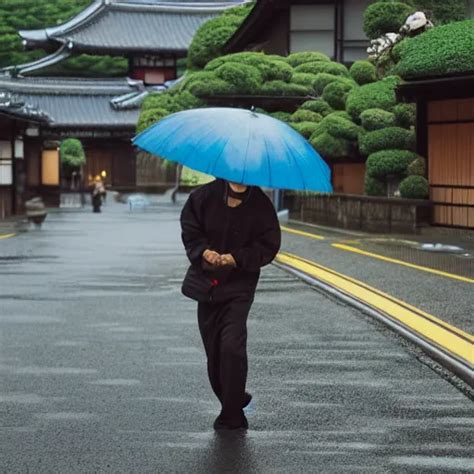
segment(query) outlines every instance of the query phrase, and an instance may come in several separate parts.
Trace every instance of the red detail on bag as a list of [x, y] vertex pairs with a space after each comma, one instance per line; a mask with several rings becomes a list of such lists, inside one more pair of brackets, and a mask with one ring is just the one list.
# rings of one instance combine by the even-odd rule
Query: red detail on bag
[[211, 281], [211, 285], [214, 287], [219, 285], [219, 281], [216, 279], [212, 279]]

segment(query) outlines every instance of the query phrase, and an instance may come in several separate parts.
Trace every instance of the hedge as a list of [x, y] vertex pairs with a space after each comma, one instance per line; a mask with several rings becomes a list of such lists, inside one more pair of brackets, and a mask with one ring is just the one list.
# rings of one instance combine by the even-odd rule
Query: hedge
[[333, 136], [337, 138], [342, 138], [353, 141], [357, 140], [360, 128], [353, 122], [335, 114], [331, 114], [322, 119], [321, 125]]
[[416, 104], [410, 104], [400, 103], [395, 106], [393, 110], [396, 125], [405, 128], [409, 128], [415, 125], [416, 121]]
[[67, 166], [72, 167], [80, 167], [86, 163], [86, 159], [84, 150], [81, 141], [73, 138], [69, 138], [62, 141], [60, 147], [60, 153], [61, 163]]
[[281, 81], [270, 81], [263, 84], [258, 92], [263, 95], [290, 96], [306, 96], [311, 93], [311, 90], [303, 85], [288, 83]]
[[401, 182], [399, 188], [400, 194], [403, 198], [420, 199], [425, 199], [429, 197], [429, 184], [427, 179], [422, 176], [413, 175], [406, 178]]
[[300, 109], [309, 110], [320, 114], [324, 117], [334, 111], [333, 110], [326, 101], [325, 101], [321, 99], [312, 99], [314, 100], [309, 100], [305, 102], [301, 105]]
[[350, 80], [341, 78], [341, 79], [330, 83], [324, 88], [323, 92], [322, 97], [333, 109], [340, 110], [345, 110], [346, 102], [349, 92], [357, 85]]
[[292, 77], [291, 82], [305, 86], [309, 88], [313, 89], [313, 85], [315, 81], [316, 76], [314, 74], [304, 73], [294, 73]]
[[346, 157], [351, 154], [351, 146], [349, 141], [342, 138], [338, 138], [331, 135], [330, 132], [318, 130], [310, 137], [310, 143], [321, 156], [327, 159], [334, 159]]
[[214, 72], [216, 77], [230, 84], [232, 84], [237, 92], [251, 94], [256, 92], [262, 84], [262, 76], [257, 68], [249, 65], [232, 63], [226, 63], [218, 67]]
[[426, 174], [426, 160], [422, 157], [420, 156], [412, 162], [410, 164], [407, 169], [408, 176], [409, 175], [414, 175], [425, 176]]
[[233, 94], [237, 92], [236, 88], [231, 84], [223, 80], [216, 78], [208, 80], [202, 80], [196, 81], [191, 83], [188, 87], [189, 92], [199, 97], [208, 97], [216, 95], [220, 95]]
[[317, 52], [296, 52], [287, 56], [286, 60], [291, 66], [296, 67], [301, 65], [307, 63], [318, 61], [324, 61], [329, 62], [330, 58], [323, 53]]
[[371, 131], [388, 127], [395, 125], [395, 114], [382, 109], [376, 108], [364, 110], [360, 115], [361, 124], [366, 131]]
[[394, 149], [386, 149], [370, 154], [366, 162], [366, 172], [370, 177], [378, 179], [383, 179], [390, 175], [399, 176], [407, 175], [407, 168], [412, 162], [418, 158], [417, 154], [411, 151]]
[[314, 90], [317, 95], [321, 95], [322, 94], [325, 87], [330, 83], [335, 81], [341, 77], [342, 76], [326, 73], [319, 73], [315, 75], [315, 79], [313, 85]]
[[357, 83], [357, 84], [362, 85], [374, 82], [377, 80], [376, 73], [376, 69], [374, 65], [370, 62], [366, 60], [360, 60], [354, 62], [351, 67], [349, 71], [351, 76]]
[[387, 76], [387, 77], [374, 83], [368, 84], [352, 89], [348, 96], [346, 104], [346, 110], [357, 123], [360, 119], [360, 114], [365, 110], [375, 108], [381, 108], [390, 112], [396, 104], [395, 88], [400, 83], [400, 78], [396, 76]]
[[291, 126], [307, 139], [310, 138], [316, 129], [318, 124], [314, 122], [309, 122], [303, 121], [305, 122], [295, 122], [290, 124]]
[[321, 114], [314, 112], [309, 110], [299, 109], [290, 116], [290, 122], [320, 122], [323, 118]]
[[286, 112], [282, 112], [278, 111], [279, 112], [273, 112], [268, 115], [272, 116], [274, 118], [284, 122], [288, 122], [290, 118], [291, 114]]
[[171, 113], [167, 110], [162, 108], [155, 108], [157, 109], [142, 110], [139, 117], [137, 125], [137, 133], [139, 133], [160, 120]]
[[369, 5], [364, 12], [363, 19], [363, 29], [369, 39], [375, 39], [389, 32], [397, 33], [405, 21], [408, 16], [416, 11], [416, 8], [405, 3], [396, 1], [392, 1], [388, 2], [377, 2]]
[[405, 79], [416, 79], [452, 75], [461, 73], [466, 74], [474, 72], [474, 20], [465, 20], [433, 28], [422, 34], [409, 40], [400, 51], [400, 60], [393, 70]]
[[387, 196], [387, 185], [385, 182], [372, 177], [367, 174], [365, 175], [364, 186], [365, 194], [372, 196]]
[[395, 149], [406, 150], [415, 150], [415, 132], [398, 127], [388, 127], [386, 128], [369, 132], [360, 135], [359, 140], [359, 149], [362, 155], [369, 155], [381, 150]]
[[464, 20], [469, 17], [468, 6], [466, 0], [446, 0], [442, 1], [438, 0], [416, 0], [416, 5], [419, 10], [423, 11], [429, 15], [435, 24], [443, 24], [451, 22]]
[[325, 73], [342, 76], [349, 77], [349, 73], [347, 67], [340, 63], [334, 62], [318, 61], [314, 61], [300, 65], [295, 68], [295, 72], [304, 73], [316, 74], [321, 73]]

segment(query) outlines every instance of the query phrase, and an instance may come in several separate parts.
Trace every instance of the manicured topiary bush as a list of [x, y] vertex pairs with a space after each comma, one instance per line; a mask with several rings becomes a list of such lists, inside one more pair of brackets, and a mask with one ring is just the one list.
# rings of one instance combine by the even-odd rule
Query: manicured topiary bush
[[345, 110], [346, 102], [349, 92], [357, 85], [351, 80], [343, 78], [338, 80], [330, 83], [324, 88], [323, 92], [322, 97], [333, 109], [340, 110]]
[[294, 73], [292, 77], [291, 82], [302, 85], [310, 89], [313, 89], [313, 85], [315, 81], [315, 75], [307, 73]]
[[290, 124], [291, 126], [307, 139], [310, 138], [316, 129], [318, 124], [314, 122], [295, 122]]
[[386, 149], [370, 154], [366, 162], [366, 171], [368, 175], [374, 178], [382, 180], [389, 176], [402, 176], [407, 175], [407, 168], [412, 162], [418, 158], [417, 154], [407, 150], [389, 149]]
[[73, 138], [69, 138], [62, 141], [60, 147], [60, 153], [61, 163], [66, 166], [71, 168], [80, 167], [86, 163], [86, 159], [84, 150], [81, 141], [77, 139]]
[[404, 23], [407, 17], [411, 14], [416, 11], [416, 8], [405, 3], [397, 1], [384, 1], [370, 4], [365, 10], [363, 18], [363, 29], [369, 39], [374, 39], [379, 37], [388, 32], [398, 32], [400, 28]]
[[391, 112], [386, 111], [382, 109], [376, 108], [364, 110], [360, 115], [360, 120], [363, 127], [366, 131], [371, 131], [388, 127], [395, 125], [395, 115]]
[[415, 125], [416, 119], [416, 104], [408, 104], [400, 103], [395, 106], [393, 110], [396, 125], [401, 126], [399, 127], [409, 128]]
[[372, 177], [366, 173], [364, 183], [364, 189], [366, 194], [370, 196], [387, 196], [387, 184], [383, 181]]
[[460, 21], [468, 18], [469, 16], [467, 1], [465, 0], [447, 0], [443, 1], [437, 0], [416, 0], [415, 3], [418, 10], [425, 11], [435, 24], [443, 24], [456, 21]]
[[425, 176], [426, 174], [426, 161], [423, 157], [419, 156], [415, 160], [411, 162], [407, 169], [408, 176], [409, 175], [414, 175]]
[[161, 108], [154, 108], [150, 109], [141, 111], [137, 125], [137, 133], [139, 133], [160, 120], [170, 114], [168, 110]]
[[286, 112], [273, 112], [268, 115], [272, 116], [274, 118], [284, 122], [288, 122], [290, 119], [291, 114]]
[[398, 127], [389, 127], [369, 132], [360, 135], [359, 140], [359, 149], [362, 155], [369, 155], [381, 150], [395, 149], [406, 150], [414, 150], [415, 146], [415, 135], [413, 131], [408, 130]]
[[333, 136], [337, 138], [342, 138], [353, 141], [357, 140], [360, 129], [355, 123], [347, 119], [336, 114], [330, 114], [322, 120], [322, 124], [329, 133]]
[[209, 97], [215, 95], [222, 95], [233, 94], [237, 92], [236, 87], [223, 80], [216, 78], [208, 80], [203, 80], [195, 81], [190, 84], [187, 89], [191, 93], [199, 97]]
[[374, 82], [377, 80], [376, 73], [376, 69], [374, 65], [370, 62], [366, 60], [360, 60], [354, 62], [351, 67], [349, 72], [352, 78], [360, 85], [362, 85]]
[[182, 92], [176, 93], [171, 96], [173, 99], [176, 106], [179, 110], [184, 110], [197, 108], [202, 107], [205, 105], [203, 101], [186, 90]]
[[474, 20], [465, 20], [433, 28], [422, 34], [409, 40], [400, 51], [400, 60], [393, 70], [406, 80], [421, 78], [435, 77], [462, 73], [466, 74], [474, 72], [474, 56], [472, 52], [474, 47]]
[[188, 51], [188, 66], [192, 69], [198, 69], [202, 68], [210, 61], [221, 54], [222, 48], [235, 32], [242, 23], [253, 7], [253, 4], [246, 5], [237, 7], [226, 11], [220, 15], [206, 22], [196, 31]]
[[333, 110], [326, 101], [325, 101], [321, 99], [313, 99], [305, 102], [301, 105], [300, 109], [309, 110], [321, 114], [323, 117], [329, 114], [334, 111]]
[[314, 90], [317, 95], [321, 95], [322, 94], [325, 87], [330, 83], [335, 81], [341, 77], [342, 76], [326, 73], [319, 73], [314, 76], [315, 78], [313, 85]]
[[346, 110], [352, 117], [354, 121], [359, 122], [361, 113], [365, 110], [373, 108], [380, 108], [390, 112], [396, 104], [395, 88], [400, 83], [400, 78], [396, 76], [387, 76], [387, 77], [374, 83], [368, 84], [352, 89], [348, 96], [346, 104]]
[[296, 52], [287, 56], [286, 60], [292, 67], [296, 67], [301, 65], [307, 63], [318, 61], [324, 61], [329, 62], [330, 58], [323, 53], [317, 52]]
[[425, 177], [416, 175], [406, 177], [400, 184], [399, 189], [400, 194], [403, 198], [420, 199], [425, 199], [429, 197], [429, 185], [428, 181]]
[[342, 76], [349, 77], [349, 72], [346, 66], [340, 63], [335, 62], [319, 61], [312, 62], [306, 63], [296, 67], [294, 70], [298, 73], [308, 73], [312, 74], [325, 73]]
[[323, 118], [321, 114], [309, 110], [301, 109], [300, 107], [300, 109], [293, 113], [290, 117], [290, 121], [293, 122], [320, 122]]
[[232, 84], [237, 92], [249, 94], [256, 93], [262, 83], [262, 76], [257, 68], [246, 64], [226, 63], [214, 70], [216, 77], [230, 84]]
[[289, 96], [306, 96], [310, 94], [311, 90], [303, 85], [288, 83], [281, 81], [270, 81], [263, 84], [260, 89], [259, 94], [264, 95]]
[[335, 159], [349, 156], [351, 153], [351, 144], [348, 140], [341, 138], [336, 138], [326, 131], [317, 130], [310, 136], [310, 143], [321, 156], [326, 159]]

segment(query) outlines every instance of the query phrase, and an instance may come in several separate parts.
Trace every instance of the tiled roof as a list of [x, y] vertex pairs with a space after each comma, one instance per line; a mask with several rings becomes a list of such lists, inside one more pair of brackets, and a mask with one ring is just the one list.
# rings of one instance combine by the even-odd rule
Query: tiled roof
[[96, 0], [92, 5], [64, 24], [40, 30], [24, 30], [19, 33], [29, 46], [55, 48], [58, 44], [66, 44], [74, 52], [96, 52], [123, 54], [127, 52], [138, 52], [154, 54], [165, 53], [185, 54], [195, 32], [201, 24], [228, 8], [242, 3], [246, 0], [228, 1], [209, 1], [205, 2], [187, 1], [127, 0]]

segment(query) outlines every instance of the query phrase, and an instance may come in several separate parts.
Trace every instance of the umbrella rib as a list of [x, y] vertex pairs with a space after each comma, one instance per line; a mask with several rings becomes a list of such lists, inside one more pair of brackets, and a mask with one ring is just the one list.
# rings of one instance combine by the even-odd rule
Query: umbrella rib
[[218, 162], [224, 151], [230, 139], [231, 138], [227, 138], [227, 139], [222, 147], [222, 148], [219, 153], [215, 158], [213, 164], [212, 169], [209, 169], [209, 174], [213, 175], [214, 172]]
[[272, 184], [272, 179], [271, 164], [270, 155], [269, 151], [268, 146], [265, 135], [263, 135], [263, 142], [265, 147], [267, 159], [268, 167], [269, 183], [269, 187], [273, 187]]
[[250, 147], [251, 135], [252, 130], [251, 125], [251, 120], [249, 120], [248, 123], [248, 139], [246, 147], [246, 149], [244, 157], [244, 161], [242, 171], [242, 176], [241, 181], [243, 185], [244, 183], [244, 181], [246, 166], [248, 155], [249, 145]]
[[289, 152], [289, 154], [291, 158], [299, 172], [299, 173], [301, 176], [304, 189], [306, 189], [306, 182], [304, 174], [301, 169], [297, 159], [296, 160], [293, 154], [293, 149], [289, 147], [287, 142], [285, 141], [283, 141], [283, 143], [286, 148]]

